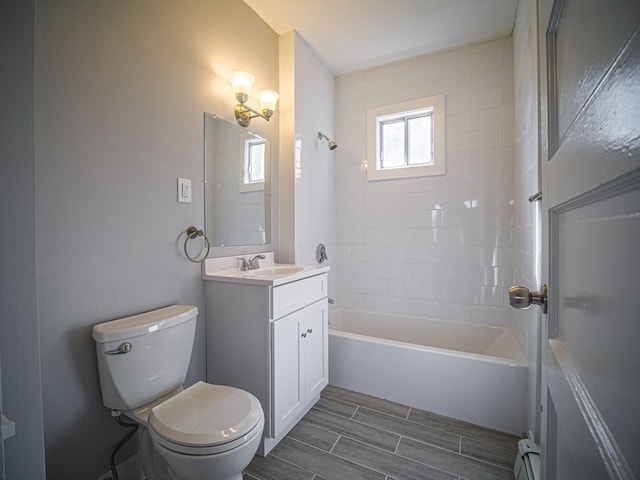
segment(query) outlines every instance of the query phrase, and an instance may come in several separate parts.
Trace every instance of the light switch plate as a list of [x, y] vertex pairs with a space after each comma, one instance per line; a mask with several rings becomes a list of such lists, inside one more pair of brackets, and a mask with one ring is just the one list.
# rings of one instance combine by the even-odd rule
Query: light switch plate
[[192, 203], [192, 198], [191, 179], [182, 178], [178, 178], [177, 188], [178, 186], [177, 198], [179, 203]]

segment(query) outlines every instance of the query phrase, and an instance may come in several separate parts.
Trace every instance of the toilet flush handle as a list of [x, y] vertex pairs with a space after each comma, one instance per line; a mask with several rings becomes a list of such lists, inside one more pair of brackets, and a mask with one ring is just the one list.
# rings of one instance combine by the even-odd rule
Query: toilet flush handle
[[120, 344], [117, 349], [106, 351], [105, 354], [111, 355], [115, 355], [124, 354], [129, 352], [132, 350], [133, 346], [132, 344], [128, 342], [123, 342], [125, 343]]

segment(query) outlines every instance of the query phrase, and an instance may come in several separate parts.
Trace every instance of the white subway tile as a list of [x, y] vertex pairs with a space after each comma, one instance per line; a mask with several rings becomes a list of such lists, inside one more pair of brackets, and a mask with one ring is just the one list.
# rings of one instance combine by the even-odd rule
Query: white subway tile
[[417, 299], [413, 301], [413, 315], [423, 317], [445, 320], [463, 322], [469, 322], [471, 315], [471, 306], [467, 304], [453, 303], [431, 300], [423, 300]]
[[472, 90], [475, 91], [487, 90], [499, 86], [511, 91], [513, 90], [513, 81], [512, 68], [505, 66], [502, 67], [489, 69], [481, 71], [476, 71], [471, 74]]
[[[511, 36], [479, 44], [373, 68], [336, 79], [336, 137], [340, 150], [333, 158], [335, 167], [338, 223], [337, 253], [342, 269], [338, 271], [340, 306], [460, 321], [470, 321], [494, 325], [508, 322], [503, 295], [515, 272], [512, 246], [516, 217], [526, 226], [534, 224], [530, 212], [524, 209], [523, 191], [528, 191], [536, 157], [529, 154], [534, 136], [520, 133], [516, 154], [531, 157], [516, 172], [512, 167], [514, 160], [513, 82]], [[439, 93], [445, 93], [447, 112], [447, 173], [443, 176], [372, 182], [367, 182], [365, 173], [367, 128], [364, 111], [371, 107]], [[521, 274], [529, 275], [533, 261], [530, 253], [517, 251]], [[531, 231], [524, 227], [515, 235], [527, 235]]]
[[453, 59], [441, 62], [441, 69], [443, 78], [449, 78], [484, 70], [502, 67], [504, 62], [502, 48], [497, 49], [488, 49], [472, 53], [468, 56]]
[[470, 112], [501, 107], [503, 106], [503, 88], [493, 88], [493, 89], [456, 95], [451, 95], [446, 97], [446, 111], [448, 115]]
[[510, 324], [506, 307], [500, 307], [484, 305], [471, 305], [471, 317], [470, 321], [473, 323], [487, 325], [502, 327], [508, 327]]

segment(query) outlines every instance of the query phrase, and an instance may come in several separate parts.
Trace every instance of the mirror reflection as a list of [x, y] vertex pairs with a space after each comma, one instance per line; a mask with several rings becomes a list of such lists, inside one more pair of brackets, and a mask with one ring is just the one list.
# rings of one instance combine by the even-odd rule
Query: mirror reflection
[[221, 119], [212, 114], [205, 113], [205, 230], [212, 246], [264, 245], [270, 243], [270, 145], [269, 141], [234, 124]]

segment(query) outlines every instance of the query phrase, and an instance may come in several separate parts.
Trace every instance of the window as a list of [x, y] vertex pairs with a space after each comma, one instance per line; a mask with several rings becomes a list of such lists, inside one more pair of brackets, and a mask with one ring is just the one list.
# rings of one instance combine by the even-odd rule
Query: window
[[440, 95], [372, 109], [367, 112], [368, 145], [367, 149], [368, 157], [367, 180], [377, 180], [436, 175], [445, 174], [444, 135], [444, 96]]
[[240, 187], [241, 192], [255, 191], [264, 189], [265, 171], [265, 140], [261, 139], [244, 140], [245, 142], [242, 171], [241, 177], [242, 181]]

